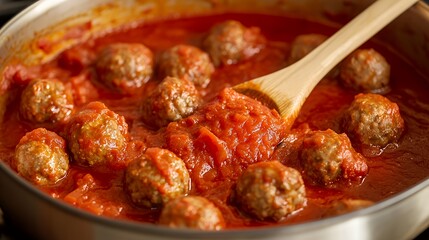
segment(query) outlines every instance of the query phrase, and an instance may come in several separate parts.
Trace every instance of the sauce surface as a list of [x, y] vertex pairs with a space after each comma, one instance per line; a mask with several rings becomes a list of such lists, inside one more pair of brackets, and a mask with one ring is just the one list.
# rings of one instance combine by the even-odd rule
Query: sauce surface
[[[369, 172], [361, 184], [345, 184], [332, 187], [322, 187], [306, 184], [307, 206], [277, 223], [255, 220], [245, 216], [231, 204], [229, 199], [235, 179], [250, 162], [230, 162], [232, 158], [217, 145], [216, 136], [225, 136], [238, 130], [253, 131], [255, 139], [230, 138], [229, 146], [236, 144], [241, 148], [242, 154], [255, 161], [265, 161], [274, 156], [287, 165], [295, 166], [297, 156], [280, 152], [274, 154], [275, 146], [260, 150], [260, 141], [281, 142], [282, 138], [301, 134], [307, 126], [314, 130], [325, 130], [329, 128], [341, 134], [340, 121], [342, 114], [358, 92], [342, 87], [337, 78], [327, 77], [318, 84], [305, 103], [291, 131], [291, 135], [280, 133], [281, 126], [275, 112], [270, 112], [274, 118], [262, 119], [254, 123], [240, 123], [240, 115], [228, 116], [228, 108], [205, 107], [206, 112], [192, 116], [186, 120], [158, 130], [147, 127], [140, 118], [140, 105], [146, 93], [151, 91], [160, 80], [154, 77], [147, 83], [138, 97], [121, 97], [99, 87], [91, 81], [93, 70], [82, 65], [98, 53], [103, 46], [116, 42], [143, 43], [156, 54], [172, 46], [183, 43], [200, 46], [210, 27], [216, 23], [231, 19], [238, 20], [246, 26], [257, 26], [268, 41], [266, 47], [258, 54], [239, 63], [227, 66], [217, 67], [207, 88], [198, 88], [207, 103], [225, 95], [230, 97], [233, 93], [221, 90], [239, 83], [287, 67], [291, 41], [298, 35], [312, 33], [331, 35], [336, 28], [295, 18], [249, 14], [226, 14], [171, 20], [145, 24], [129, 29], [124, 29], [73, 47], [51, 62], [43, 65], [29, 68], [16, 66], [14, 78], [24, 82], [34, 78], [57, 78], [72, 87], [77, 109], [94, 100], [102, 101], [111, 110], [125, 117], [132, 140], [128, 152], [129, 158], [138, 157], [147, 147], [164, 147], [176, 152], [185, 150], [184, 143], [191, 140], [197, 149], [185, 154], [187, 167], [192, 169], [193, 184], [191, 193], [206, 196], [222, 211], [228, 228], [234, 228], [278, 224], [287, 224], [315, 220], [338, 213], [334, 202], [343, 199], [359, 199], [377, 202], [412, 186], [429, 176], [429, 100], [427, 81], [406, 61], [382, 44], [372, 41], [363, 46], [375, 48], [385, 57], [391, 66], [391, 90], [383, 96], [398, 104], [406, 126], [403, 135], [397, 144], [389, 145], [379, 153], [366, 153]], [[96, 214], [125, 219], [154, 223], [158, 222], [159, 210], [139, 208], [133, 205], [123, 190], [124, 170], [111, 170], [104, 168], [86, 168], [72, 164], [67, 176], [57, 186], [41, 188], [48, 194]], [[40, 126], [60, 132], [64, 131], [62, 126], [31, 124], [20, 119], [18, 111], [19, 101], [17, 97], [9, 104], [3, 123], [0, 127], [0, 153], [5, 161], [11, 163], [16, 146], [25, 133]], [[237, 105], [259, 106], [250, 101], [232, 97]], [[212, 121], [202, 121], [210, 111], [216, 119]], [[199, 138], [211, 144], [198, 147]], [[206, 128], [219, 130], [214, 136]], [[205, 161], [192, 162], [202, 157]], [[254, 112], [266, 111], [259, 108]], [[15, 94], [19, 96], [19, 87]]]

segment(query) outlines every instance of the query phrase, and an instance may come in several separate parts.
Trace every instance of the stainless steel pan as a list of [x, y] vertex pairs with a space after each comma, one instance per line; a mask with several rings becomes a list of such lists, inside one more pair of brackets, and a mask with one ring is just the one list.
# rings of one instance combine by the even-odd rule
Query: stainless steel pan
[[[49, 197], [21, 178], [5, 164], [0, 161], [0, 206], [8, 217], [26, 233], [40, 239], [201, 239], [360, 239], [408, 239], [413, 238], [429, 226], [429, 179], [401, 193], [367, 208], [339, 216], [297, 225], [240, 230], [229, 230], [218, 232], [206, 232], [170, 229], [160, 226], [118, 220], [96, 216]], [[100, 34], [108, 27], [116, 27], [134, 20], [149, 20], [167, 16], [185, 14], [190, 15], [229, 11], [240, 11], [263, 12], [273, 14], [297, 14], [311, 17], [321, 21], [332, 21], [332, 16], [346, 16], [351, 19], [372, 1], [362, 0], [286, 0], [280, 1], [248, 0], [182, 0], [178, 1], [134, 0], [117, 1], [113, 0], [55, 0], [42, 0], [29, 7], [8, 23], [0, 32], [0, 71], [9, 62], [17, 59], [28, 64], [33, 64], [50, 59], [63, 49], [92, 35]], [[420, 1], [376, 36], [381, 40], [385, 40], [417, 66], [425, 75], [429, 73], [429, 7]], [[58, 32], [83, 23], [92, 20], [93, 28], [87, 35], [61, 42], [51, 53], [40, 52], [31, 47], [39, 37], [57, 38], [62, 36]], [[0, 96], [0, 121], [3, 113], [6, 96]]]

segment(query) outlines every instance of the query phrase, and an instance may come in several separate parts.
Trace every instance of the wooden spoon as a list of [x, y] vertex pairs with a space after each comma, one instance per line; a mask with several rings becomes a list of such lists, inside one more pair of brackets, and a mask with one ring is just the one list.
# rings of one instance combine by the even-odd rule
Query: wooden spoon
[[411, 6], [419, 0], [378, 0], [361, 13], [336, 33], [302, 59], [295, 63], [279, 71], [236, 85], [233, 89], [241, 93], [248, 95], [265, 103], [271, 108], [278, 110], [282, 117], [286, 119], [290, 126], [297, 116], [302, 105], [310, 93], [319, 81], [345, 57], [375, 34]]

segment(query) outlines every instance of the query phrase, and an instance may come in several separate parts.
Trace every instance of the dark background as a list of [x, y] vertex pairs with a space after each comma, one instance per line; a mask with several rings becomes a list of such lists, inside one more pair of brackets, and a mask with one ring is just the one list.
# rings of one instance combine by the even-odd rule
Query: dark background
[[[35, 1], [36, 0], [0, 0], [0, 27], [4, 24], [18, 12]], [[31, 237], [22, 235], [21, 231], [20, 231], [18, 226], [14, 226], [9, 223], [6, 216], [4, 217], [0, 209], [0, 240], [4, 240], [27, 239], [31, 239]], [[429, 228], [415, 239], [416, 240], [424, 240], [429, 239]], [[429, 0], [423, 0], [427, 3], [429, 3]], [[54, 1], [56, 0], [49, 0]]]

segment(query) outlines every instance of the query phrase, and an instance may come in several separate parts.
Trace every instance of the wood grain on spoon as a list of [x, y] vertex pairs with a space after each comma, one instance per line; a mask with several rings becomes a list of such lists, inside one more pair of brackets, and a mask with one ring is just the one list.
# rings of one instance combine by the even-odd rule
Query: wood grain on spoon
[[263, 102], [272, 108], [277, 110], [291, 125], [297, 116], [302, 105], [310, 93], [320, 80], [345, 57], [361, 45], [398, 16], [419, 0], [378, 0], [361, 13], [336, 33], [298, 62], [274, 73], [254, 79], [238, 85], [234, 86], [234, 90], [252, 97]]

